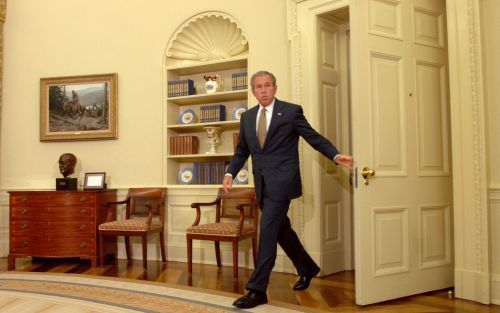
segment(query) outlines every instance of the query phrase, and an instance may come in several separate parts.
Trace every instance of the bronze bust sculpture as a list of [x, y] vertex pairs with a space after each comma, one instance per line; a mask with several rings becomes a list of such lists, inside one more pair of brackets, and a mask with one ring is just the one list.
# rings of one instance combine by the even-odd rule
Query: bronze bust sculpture
[[74, 171], [77, 160], [76, 156], [70, 153], [65, 153], [60, 156], [58, 163], [59, 161], [59, 166], [60, 172], [65, 178], [70, 175], [74, 173]]
[[69, 176], [74, 173], [75, 168], [77, 161], [76, 156], [70, 153], [63, 153], [59, 158], [59, 169], [64, 178], [56, 178], [56, 190], [77, 190], [77, 178], [69, 178]]

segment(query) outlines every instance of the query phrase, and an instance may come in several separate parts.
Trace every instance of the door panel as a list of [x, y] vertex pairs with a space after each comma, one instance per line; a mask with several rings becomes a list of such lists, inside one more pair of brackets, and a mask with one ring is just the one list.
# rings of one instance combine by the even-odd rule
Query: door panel
[[[351, 229], [345, 223], [345, 219], [350, 209], [349, 186], [346, 176], [332, 161], [320, 156], [320, 175], [322, 219], [321, 244], [322, 256], [320, 264], [323, 274], [329, 274], [348, 269], [347, 263], [351, 252], [349, 239], [346, 235], [346, 229]], [[320, 118], [319, 132], [336, 144], [341, 151], [345, 150], [342, 145], [344, 132], [343, 134], [344, 121], [342, 113], [343, 108], [341, 91], [341, 67], [339, 27], [335, 24], [319, 17], [317, 27], [318, 57], [319, 89], [318, 110]]]
[[375, 208], [373, 211], [373, 221], [374, 229], [373, 248], [374, 254], [372, 257], [375, 261], [375, 268], [374, 276], [381, 276], [407, 272], [409, 269], [409, 251], [408, 238], [409, 234], [408, 225], [408, 212], [407, 208], [399, 208]]
[[420, 227], [421, 238], [420, 255], [420, 266], [422, 269], [451, 265], [451, 255], [452, 251], [451, 246], [451, 236], [448, 235], [451, 234], [450, 207], [445, 205], [440, 206], [424, 206], [420, 207], [420, 220], [422, 221]]
[[[445, 0], [368, 0], [364, 1], [352, 1], [350, 6], [352, 50], [352, 123], [353, 153], [356, 161], [357, 185], [354, 191], [354, 227], [356, 270], [356, 303], [363, 305], [453, 286], [452, 241], [452, 193], [449, 152], [447, 81], [447, 56], [444, 26]], [[366, 179], [360, 175], [364, 167], [375, 170], [375, 175]]]
[[404, 85], [403, 72], [403, 64], [401, 56], [376, 53], [372, 53], [370, 63], [371, 80], [372, 86], [370, 120], [373, 126], [372, 134], [373, 138], [372, 153], [374, 162], [372, 166], [377, 171], [377, 176], [400, 175], [406, 175], [406, 155], [405, 128], [402, 126], [406, 125], [404, 104], [402, 97]]
[[449, 148], [447, 143], [449, 142], [448, 134], [446, 88], [446, 81], [445, 64], [430, 62], [423, 60], [416, 60], [416, 90], [418, 113], [418, 158], [419, 165], [418, 167], [420, 176], [449, 176]]

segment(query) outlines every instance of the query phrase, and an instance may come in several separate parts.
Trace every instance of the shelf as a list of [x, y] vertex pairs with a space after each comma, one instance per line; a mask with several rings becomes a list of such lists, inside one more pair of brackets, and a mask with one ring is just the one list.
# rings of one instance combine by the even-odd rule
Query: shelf
[[204, 62], [199, 64], [189, 65], [183, 64], [171, 66], [167, 66], [167, 70], [172, 72], [180, 76], [189, 75], [200, 73], [204, 73], [216, 71], [220, 71], [229, 70], [237, 68], [247, 68], [247, 58], [245, 55], [244, 57], [228, 59], [218, 60], [210, 62]]
[[201, 154], [179, 155], [167, 155], [167, 158], [170, 159], [177, 161], [188, 162], [195, 162], [206, 161], [210, 159], [227, 159], [232, 157], [233, 153], [231, 152], [229, 153], [205, 154]]
[[219, 126], [223, 127], [224, 130], [235, 130], [239, 129], [240, 125], [240, 124], [239, 120], [232, 120], [228, 121], [213, 122], [205, 123], [183, 124], [167, 125], [167, 129], [175, 131], [190, 132], [199, 132], [204, 131], [203, 127], [210, 126]]
[[222, 92], [218, 92], [211, 94], [200, 94], [185, 96], [168, 98], [168, 100], [178, 105], [182, 105], [205, 104], [219, 102], [238, 100], [246, 101], [248, 89], [243, 90], [227, 91]]

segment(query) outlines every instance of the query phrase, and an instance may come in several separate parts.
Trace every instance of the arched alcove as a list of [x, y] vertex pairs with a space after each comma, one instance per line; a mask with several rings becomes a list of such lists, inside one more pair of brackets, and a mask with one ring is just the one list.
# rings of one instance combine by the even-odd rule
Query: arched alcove
[[234, 18], [226, 13], [215, 11], [211, 11], [198, 14], [185, 21], [175, 32], [170, 39], [166, 49], [166, 62], [167, 66], [195, 63], [200, 63], [228, 59], [241, 56], [248, 54], [248, 43], [247, 36], [239, 22]]
[[[210, 11], [200, 13], [189, 18], [174, 31], [166, 47], [163, 62], [164, 135], [163, 146], [164, 163], [163, 172], [163, 181], [169, 191], [169, 221], [177, 221], [168, 225], [169, 255], [175, 259], [186, 260], [186, 237], [185, 230], [192, 224], [194, 216], [190, 207], [192, 202], [211, 202], [221, 186], [224, 167], [231, 159], [238, 136], [240, 125], [238, 114], [248, 108], [248, 88], [247, 79], [249, 52], [249, 44], [243, 27], [234, 17], [222, 12]], [[208, 247], [196, 240], [193, 245], [193, 263], [215, 263], [212, 244]], [[251, 245], [245, 241], [238, 250], [246, 256], [239, 259], [239, 266], [251, 267]], [[206, 142], [208, 129], [215, 126], [221, 131], [220, 140], [217, 148], [212, 147]], [[222, 243], [221, 247], [222, 259], [232, 260], [231, 247]], [[247, 180], [239, 182], [240, 186], [252, 186], [252, 180], [248, 178], [249, 169], [245, 166]], [[215, 213], [210, 208], [203, 211], [203, 219], [210, 220]], [[217, 77], [218, 86], [213, 89], [207, 88], [207, 81]]]

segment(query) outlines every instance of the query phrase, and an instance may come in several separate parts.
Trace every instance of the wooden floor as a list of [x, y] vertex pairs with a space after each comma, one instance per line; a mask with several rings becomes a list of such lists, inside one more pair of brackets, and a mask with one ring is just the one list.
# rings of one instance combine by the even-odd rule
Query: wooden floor
[[[305, 291], [293, 292], [292, 287], [298, 276], [282, 273], [272, 273], [268, 293], [269, 299], [326, 311], [350, 313], [359, 312], [384, 313], [415, 313], [444, 312], [467, 313], [500, 313], [500, 306], [492, 305], [482, 305], [469, 301], [454, 298], [451, 290], [443, 290], [397, 300], [362, 307], [355, 305], [354, 280], [354, 272], [344, 272], [312, 280], [311, 286]], [[244, 294], [244, 285], [252, 271], [240, 268], [238, 281], [233, 281], [232, 272], [232, 267], [217, 268], [216, 266], [193, 264], [193, 274], [191, 280], [188, 275], [186, 263], [149, 261], [147, 272], [142, 269], [142, 261], [131, 261], [121, 260], [108, 262], [104, 267], [91, 268], [89, 262], [72, 259], [18, 259], [16, 263], [16, 271], [35, 272], [74, 273], [110, 277], [115, 277], [162, 282], [186, 286], [190, 285], [195, 287]], [[0, 271], [7, 271], [7, 263], [6, 258], [0, 258]]]

